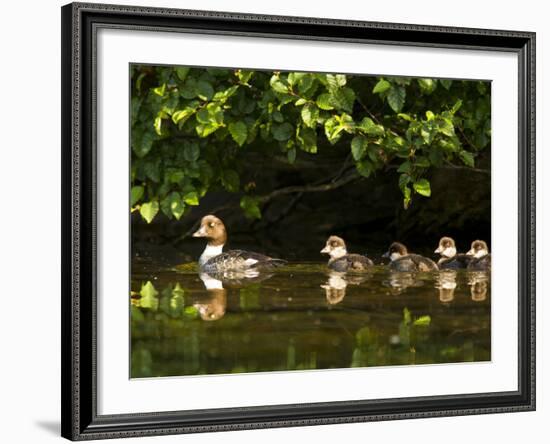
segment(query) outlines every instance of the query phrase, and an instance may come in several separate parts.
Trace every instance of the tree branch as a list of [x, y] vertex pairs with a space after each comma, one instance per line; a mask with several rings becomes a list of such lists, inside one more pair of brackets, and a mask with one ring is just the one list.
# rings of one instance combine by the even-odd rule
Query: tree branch
[[352, 172], [346, 176], [333, 182], [330, 182], [317, 185], [291, 186], [279, 189], [259, 198], [260, 203], [265, 203], [281, 195], [288, 194], [297, 193], [320, 192], [332, 190], [340, 187], [360, 177], [357, 172]]
[[[311, 184], [300, 186], [291, 186], [275, 190], [269, 194], [259, 197], [259, 203], [264, 204], [282, 195], [298, 193], [301, 195], [302, 193], [321, 192], [328, 191], [339, 188], [359, 178], [361, 176], [355, 171], [353, 171], [346, 176], [335, 181], [331, 181], [319, 184]], [[198, 220], [177, 240], [183, 240], [192, 234], [198, 227], [200, 220]], [[215, 214], [235, 207], [235, 204], [225, 204], [225, 205], [212, 209], [211, 213]]]

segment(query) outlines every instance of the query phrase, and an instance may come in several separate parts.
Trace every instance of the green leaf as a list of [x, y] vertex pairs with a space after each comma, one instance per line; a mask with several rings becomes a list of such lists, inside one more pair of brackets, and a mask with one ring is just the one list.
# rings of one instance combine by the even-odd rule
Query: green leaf
[[214, 95], [214, 90], [212, 86], [209, 82], [203, 80], [199, 80], [197, 83], [196, 88], [196, 95], [201, 99], [207, 101], [211, 100]]
[[236, 73], [236, 74], [238, 78], [241, 83], [246, 84], [249, 82], [252, 77], [255, 71], [239, 70]]
[[431, 121], [434, 120], [435, 116], [433, 112], [429, 110], [427, 112], [426, 110], [426, 115], [427, 121]]
[[317, 124], [317, 120], [319, 116], [319, 108], [312, 103], [308, 103], [303, 106], [301, 111], [301, 115], [302, 119], [307, 126], [311, 128], [315, 128]]
[[351, 146], [352, 155], [355, 161], [360, 161], [365, 155], [367, 151], [368, 143], [367, 137], [362, 136], [357, 136], [352, 139]]
[[239, 88], [239, 85], [234, 85], [222, 91], [217, 91], [214, 95], [212, 99], [212, 100], [217, 101], [221, 101], [219, 102], [225, 103], [226, 100], [231, 97], [236, 93]]
[[446, 90], [449, 90], [452, 84], [452, 80], [446, 79], [439, 79], [439, 81]]
[[189, 72], [190, 68], [188, 67], [179, 67], [175, 69], [177, 77], [183, 82], [186, 78]]
[[353, 109], [353, 105], [355, 100], [355, 93], [352, 88], [347, 87], [332, 90], [330, 94], [330, 103], [334, 108], [342, 110], [348, 113], [352, 113]]
[[402, 163], [397, 170], [397, 172], [404, 173], [409, 173], [411, 170], [411, 163], [408, 161], [406, 161]]
[[417, 167], [426, 168], [430, 167], [430, 163], [429, 159], [424, 156], [417, 156], [414, 160], [414, 165]]
[[240, 179], [238, 173], [234, 170], [229, 169], [224, 171], [222, 177], [222, 185], [228, 190], [226, 191], [235, 192], [239, 190], [240, 183]]
[[155, 159], [157, 160], [146, 161], [143, 165], [143, 169], [146, 176], [154, 182], [158, 183], [159, 181], [160, 183], [160, 159]]
[[228, 125], [228, 129], [233, 139], [239, 146], [243, 146], [247, 139], [248, 134], [247, 131], [247, 126], [242, 120], [237, 122], [232, 122]]
[[409, 205], [410, 207], [411, 199], [411, 188], [410, 190], [409, 186], [405, 186], [402, 188], [402, 192], [404, 197], [403, 203], [404, 207], [404, 209], [408, 209]]
[[398, 117], [410, 122], [413, 122], [414, 120], [409, 114], [401, 113], [400, 114], [399, 112]]
[[188, 119], [190, 117], [195, 113], [196, 109], [197, 108], [187, 107], [185, 109], [176, 111], [172, 114], [172, 121], [176, 124], [177, 124], [181, 127]]
[[177, 192], [171, 192], [166, 199], [169, 206], [169, 209], [172, 214], [178, 221], [185, 212], [185, 206], [183, 202], [179, 193]]
[[391, 83], [384, 79], [380, 79], [374, 87], [372, 91], [373, 93], [377, 94], [381, 94], [385, 92], [391, 88]]
[[316, 131], [310, 128], [304, 127], [299, 127], [296, 136], [296, 138], [299, 143], [302, 150], [309, 153], [317, 153], [317, 135]]
[[420, 87], [423, 92], [427, 94], [430, 94], [436, 89], [437, 85], [437, 81], [429, 78], [419, 78], [418, 81]]
[[156, 133], [160, 136], [162, 135], [162, 118], [159, 116], [157, 116], [154, 121], [154, 128]]
[[291, 148], [291, 149], [287, 151], [287, 156], [288, 162], [293, 165], [296, 159], [297, 151], [295, 148]]
[[154, 133], [148, 132], [140, 133], [137, 131], [133, 131], [132, 138], [132, 147], [137, 156], [141, 158], [148, 154], [152, 148], [154, 139], [155, 138]]
[[356, 168], [360, 175], [367, 178], [371, 175], [373, 171], [373, 167], [371, 163], [367, 160], [365, 159], [356, 163]]
[[132, 207], [143, 197], [144, 193], [144, 187], [142, 186], [133, 186], [131, 189], [131, 207]]
[[187, 143], [184, 147], [184, 159], [190, 162], [194, 162], [197, 161], [200, 155], [200, 149], [198, 143]]
[[468, 166], [473, 168], [475, 165], [474, 157], [473, 154], [467, 151], [461, 151], [460, 150], [459, 155], [464, 164]]
[[197, 82], [195, 78], [189, 77], [185, 80], [184, 86], [180, 88], [180, 95], [185, 99], [192, 99], [196, 97], [197, 93]]
[[274, 138], [278, 141], [284, 141], [288, 140], [291, 136], [293, 134], [294, 130], [291, 124], [287, 122], [281, 124], [277, 124], [273, 125], [271, 131]]
[[285, 94], [289, 92], [289, 90], [286, 84], [282, 82], [279, 76], [280, 75], [273, 75], [270, 80], [270, 85], [273, 90], [279, 93]]
[[402, 109], [404, 105], [405, 101], [406, 93], [405, 88], [401, 86], [392, 86], [388, 93], [387, 97], [387, 101], [390, 106], [394, 112], [399, 113]]
[[343, 129], [336, 117], [331, 117], [325, 121], [324, 127], [326, 136], [328, 140], [331, 144], [335, 144], [341, 136], [341, 132]]
[[429, 181], [426, 179], [419, 179], [419, 180], [413, 183], [413, 188], [415, 192], [423, 196], [429, 197], [431, 194], [431, 190]]
[[453, 115], [461, 108], [462, 104], [463, 103], [461, 99], [458, 99], [455, 103], [450, 111]]
[[159, 205], [158, 201], [153, 201], [142, 204], [140, 208], [140, 213], [143, 218], [148, 222], [146, 223], [151, 223], [151, 222], [159, 211]]
[[165, 94], [166, 88], [166, 84], [163, 84], [155, 88], [153, 88], [153, 92], [157, 95], [161, 97], [163, 97]]
[[240, 206], [243, 210], [246, 216], [251, 219], [261, 219], [261, 211], [259, 207], [259, 199], [254, 197], [248, 196], [243, 196], [240, 201]]
[[358, 126], [357, 124], [357, 128], [369, 135], [379, 136], [385, 134], [384, 127], [381, 125], [375, 124], [373, 120], [368, 117], [362, 118], [362, 120]]
[[183, 200], [187, 205], [195, 206], [199, 205], [199, 197], [197, 192], [195, 191], [191, 191], [193, 192], [189, 192], [184, 195]]
[[406, 174], [401, 174], [399, 177], [399, 187], [400, 189], [404, 189], [411, 181], [411, 179], [410, 175]]
[[323, 110], [333, 110], [334, 108], [331, 103], [331, 95], [327, 93], [322, 93], [324, 94], [319, 95], [316, 100], [316, 103], [319, 108]]
[[431, 318], [429, 315], [425, 315], [415, 319], [415, 321], [413, 323], [414, 326], [429, 326], [431, 322]]

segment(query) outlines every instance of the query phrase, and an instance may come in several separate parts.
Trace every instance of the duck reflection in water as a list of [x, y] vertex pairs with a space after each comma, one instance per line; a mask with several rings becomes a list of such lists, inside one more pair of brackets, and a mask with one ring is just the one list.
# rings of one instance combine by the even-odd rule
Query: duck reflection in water
[[199, 277], [202, 281], [206, 289], [206, 294], [198, 298], [193, 305], [199, 312], [201, 319], [208, 321], [213, 321], [221, 319], [225, 314], [227, 303], [227, 288], [242, 288], [249, 284], [261, 282], [268, 279], [274, 275], [271, 273], [250, 273], [249, 271], [239, 272], [232, 271], [232, 272], [217, 273], [215, 274], [199, 273]]
[[489, 278], [490, 274], [486, 272], [472, 272], [469, 276], [470, 293], [472, 301], [477, 302], [481, 302], [486, 300], [487, 298], [489, 282]]
[[435, 287], [439, 288], [439, 298], [440, 302], [445, 303], [451, 303], [454, 299], [454, 294], [457, 287], [457, 281], [456, 283], [457, 274], [456, 270], [451, 269], [447, 269], [441, 271], [438, 277], [438, 281]]
[[205, 273], [200, 273], [199, 277], [204, 283], [207, 293], [198, 299], [193, 305], [197, 309], [202, 320], [207, 321], [213, 321], [221, 319], [225, 314], [227, 303], [227, 291], [223, 286], [222, 281], [211, 276]]
[[405, 272], [390, 270], [389, 273], [389, 279], [384, 281], [383, 284], [391, 288], [393, 294], [400, 294], [408, 288], [413, 287], [420, 287], [424, 285], [424, 281], [418, 277], [418, 273], [414, 272]]
[[320, 285], [325, 291], [328, 304], [333, 305], [340, 303], [344, 298], [346, 294], [346, 289], [348, 285], [359, 285], [367, 280], [369, 275], [363, 274], [360, 275], [356, 274], [348, 274], [344, 272], [330, 271], [328, 277], [328, 281], [324, 284]]

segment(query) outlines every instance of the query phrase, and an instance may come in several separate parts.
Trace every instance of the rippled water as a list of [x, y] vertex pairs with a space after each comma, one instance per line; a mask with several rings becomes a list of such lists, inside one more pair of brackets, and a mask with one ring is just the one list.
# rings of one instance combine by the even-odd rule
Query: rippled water
[[195, 263], [176, 267], [166, 267], [151, 261], [134, 261], [132, 269], [131, 320], [131, 378], [144, 377], [317, 369], [482, 361], [491, 360], [490, 342], [490, 277], [487, 273], [460, 271], [444, 271], [433, 273], [414, 273], [392, 272], [383, 266], [376, 266], [368, 274], [354, 275], [328, 272], [325, 264], [313, 263], [290, 264], [270, 274], [253, 277], [199, 275]]

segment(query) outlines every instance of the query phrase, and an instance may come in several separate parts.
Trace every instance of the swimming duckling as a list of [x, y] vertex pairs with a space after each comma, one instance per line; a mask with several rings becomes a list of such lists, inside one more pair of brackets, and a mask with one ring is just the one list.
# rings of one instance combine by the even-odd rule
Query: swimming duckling
[[437, 264], [440, 269], [466, 269], [468, 265], [472, 260], [471, 256], [464, 254], [457, 254], [455, 242], [451, 237], [442, 237], [439, 242], [439, 247], [433, 252], [442, 255]]
[[286, 261], [279, 259], [275, 259], [262, 254], [241, 250], [232, 250], [225, 252], [222, 251], [227, 239], [226, 229], [221, 219], [213, 215], [207, 215], [202, 218], [200, 227], [193, 235], [193, 237], [205, 237], [208, 241], [206, 247], [199, 259], [199, 269], [203, 272], [212, 274], [230, 272], [248, 271], [256, 276], [259, 270], [270, 269], [285, 264]]
[[408, 272], [413, 271], [438, 271], [438, 265], [430, 259], [416, 254], [409, 254], [407, 248], [402, 244], [398, 242], [394, 242], [390, 246], [387, 252], [381, 257], [389, 258], [391, 261], [389, 265], [390, 269], [397, 271], [404, 271]]
[[489, 254], [489, 250], [486, 243], [481, 240], [477, 240], [472, 242], [470, 250], [466, 254], [472, 257], [472, 259], [467, 268], [468, 270], [485, 271], [489, 271], [491, 268], [491, 255]]
[[328, 262], [328, 267], [333, 270], [341, 272], [352, 271], [364, 271], [375, 264], [365, 256], [358, 254], [348, 254], [344, 240], [337, 236], [330, 236], [327, 241], [325, 246], [321, 251], [321, 253], [329, 254], [330, 258]]

